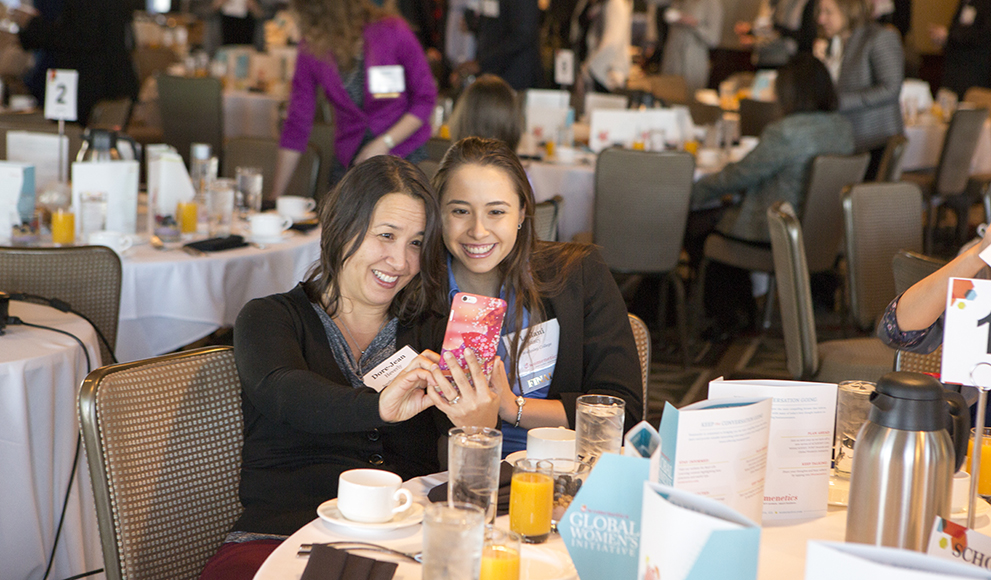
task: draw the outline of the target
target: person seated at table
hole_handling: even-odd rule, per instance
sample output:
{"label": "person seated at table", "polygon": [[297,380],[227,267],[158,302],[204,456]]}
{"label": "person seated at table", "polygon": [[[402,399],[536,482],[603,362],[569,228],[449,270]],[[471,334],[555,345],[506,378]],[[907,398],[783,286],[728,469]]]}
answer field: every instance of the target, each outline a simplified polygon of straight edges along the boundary
{"label": "person seated at table", "polygon": [[407,24],[400,18],[363,0],[292,0],[304,41],[299,47],[286,120],[283,127],[273,184],[273,197],[283,194],[308,142],[317,102],[317,90],[322,91],[334,110],[335,136],[335,154],[330,186],[336,184],[350,166],[376,155],[393,154],[416,163],[428,158],[424,146],[430,135],[429,119],[436,101],[437,89],[424,51]]}
{"label": "person seated at table", "polygon": [[[712,233],[736,240],[769,248],[770,239],[766,216],[766,209],[776,201],[787,201],[801,213],[812,160],[816,156],[828,154],[848,155],[854,151],[854,136],[850,124],[837,110],[838,103],[831,79],[824,65],[809,53],[800,53],[779,69],[774,89],[783,117],[764,128],[757,146],[738,162],[730,163],[717,173],[705,176],[695,183],[691,198],[692,210],[686,231],[685,245],[694,265],[701,261],[705,237]],[[707,273],[706,303],[720,333],[749,326],[756,311],[750,291],[749,272],[712,262]],[[725,197],[742,194],[739,205],[711,208]]]}
{"label": "person seated at table", "polygon": [[[624,301],[611,274],[598,251],[590,244],[538,242],[533,226],[534,194],[518,157],[501,141],[471,137],[456,142],[447,152],[433,180],[441,207],[444,243],[448,251],[447,301],[459,291],[505,299],[508,305],[498,352],[505,361],[507,385],[495,405],[502,423],[504,455],[525,448],[528,428],[560,426],[574,428],[577,397],[590,393],[612,395],[625,400],[625,426],[627,430],[641,420],[643,403],[639,360]],[[525,368],[535,360],[547,361],[534,368]],[[447,412],[447,404],[441,400],[437,406]]]}
{"label": "person seated at table", "polygon": [[[440,373],[437,354],[424,350],[435,333],[419,318],[437,297],[443,270],[438,207],[424,174],[412,164],[393,156],[377,156],[355,167],[320,206],[321,256],[309,278],[289,292],[252,300],[241,310],[234,328],[234,352],[241,383],[245,429],[239,494],[244,510],[221,548],[208,564],[200,578],[249,578],[282,540],[315,518],[318,505],[337,496],[339,474],[354,467],[390,470],[407,479],[440,471],[437,441],[450,425],[495,425],[497,411],[492,404],[503,386],[497,383],[490,389],[476,358],[467,353],[473,384],[456,368],[452,370],[457,390]],[[365,385],[362,376],[406,346],[424,352],[379,392]],[[437,403],[443,404],[447,419],[432,410],[423,412]]]}
{"label": "person seated at table", "polygon": [[460,95],[452,113],[450,124],[451,140],[455,141],[471,136],[495,139],[505,142],[512,151],[516,151],[523,129],[524,123],[521,110],[516,93],[508,83],[496,75],[486,74],[479,77]]}

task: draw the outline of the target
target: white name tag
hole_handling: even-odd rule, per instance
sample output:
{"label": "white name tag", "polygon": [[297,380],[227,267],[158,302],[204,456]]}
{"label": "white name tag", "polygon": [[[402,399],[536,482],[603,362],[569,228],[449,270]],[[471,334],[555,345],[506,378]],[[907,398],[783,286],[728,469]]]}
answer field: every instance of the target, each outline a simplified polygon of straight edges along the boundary
{"label": "white name tag", "polygon": [[[560,327],[558,322],[555,318],[534,327],[528,343],[521,352],[517,367],[517,371],[523,396],[548,384],[552,378],[559,347]],[[508,352],[511,348],[512,342],[515,333],[511,333],[502,338]],[[525,330],[523,336],[527,336]]]}
{"label": "white name tag", "polygon": [[369,91],[374,97],[379,98],[396,97],[405,91],[405,78],[403,65],[390,65],[388,66],[373,66],[368,68],[368,79]]}
{"label": "white name tag", "polygon": [[971,26],[974,22],[977,14],[976,8],[970,5],[966,5],[961,9],[960,18],[960,24],[964,26]]}
{"label": "white name tag", "polygon": [[499,2],[498,0],[482,0],[482,15],[486,17],[493,18],[498,18],[500,13]]}
{"label": "white name tag", "polygon": [[417,352],[407,345],[363,376],[363,381],[365,385],[372,388],[380,393],[386,386],[390,384],[395,377],[407,368],[418,355]]}

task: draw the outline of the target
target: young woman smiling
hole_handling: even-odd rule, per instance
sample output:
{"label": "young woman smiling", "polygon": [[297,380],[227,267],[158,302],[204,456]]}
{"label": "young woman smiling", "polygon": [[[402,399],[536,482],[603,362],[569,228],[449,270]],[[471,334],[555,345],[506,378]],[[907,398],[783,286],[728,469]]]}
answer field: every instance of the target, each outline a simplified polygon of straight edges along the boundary
{"label": "young woman smiling", "polygon": [[589,393],[618,396],[626,401],[626,428],[631,427],[641,419],[643,405],[638,355],[621,294],[600,254],[590,245],[538,242],[533,227],[534,194],[517,156],[501,141],[471,137],[455,143],[446,154],[434,179],[441,209],[444,242],[449,253],[448,302],[458,291],[503,298],[509,304],[498,351],[505,364],[506,383],[502,382],[497,365],[491,383],[498,397],[492,401],[502,422],[504,455],[526,447],[526,429],[549,426],[574,427],[577,397]]}

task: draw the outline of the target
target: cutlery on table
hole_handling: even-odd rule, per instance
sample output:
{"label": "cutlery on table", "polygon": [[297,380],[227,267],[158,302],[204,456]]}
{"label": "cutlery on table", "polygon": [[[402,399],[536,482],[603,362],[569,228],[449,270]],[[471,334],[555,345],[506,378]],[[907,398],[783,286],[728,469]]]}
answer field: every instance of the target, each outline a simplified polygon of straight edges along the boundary
{"label": "cutlery on table", "polygon": [[[371,543],[356,541],[338,541],[334,542],[324,543],[319,544],[347,551],[368,551],[379,552],[399,557],[415,563],[422,563],[422,552],[407,553],[380,545]],[[298,557],[308,556],[314,544],[301,544],[297,554]]]}

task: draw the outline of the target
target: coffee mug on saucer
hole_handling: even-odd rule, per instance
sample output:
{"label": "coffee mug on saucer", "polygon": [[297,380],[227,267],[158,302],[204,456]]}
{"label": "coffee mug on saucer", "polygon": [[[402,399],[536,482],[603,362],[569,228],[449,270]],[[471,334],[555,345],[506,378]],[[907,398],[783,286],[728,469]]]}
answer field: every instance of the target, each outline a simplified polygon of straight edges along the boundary
{"label": "coffee mug on saucer", "polygon": [[558,427],[531,428],[527,433],[527,457],[537,459],[570,458],[575,457],[575,430]]}
{"label": "coffee mug on saucer", "polygon": [[277,239],[281,237],[283,233],[293,225],[293,219],[289,216],[267,213],[257,213],[249,216],[250,228],[251,236],[256,239]]}
{"label": "coffee mug on saucer", "polygon": [[951,488],[951,513],[957,513],[961,512],[968,507],[969,502],[970,482],[970,474],[962,469],[954,475]]}
{"label": "coffee mug on saucer", "polygon": [[133,245],[133,240],[131,236],[117,232],[111,231],[99,231],[88,234],[86,242],[90,245],[97,245],[109,247],[120,256]]}
{"label": "coffee mug on saucer", "polygon": [[408,509],[412,504],[412,496],[409,490],[401,488],[402,480],[398,475],[388,471],[372,469],[355,469],[346,471],[339,476],[337,506],[342,515],[349,520],[366,523],[381,523],[391,520],[395,515]]}
{"label": "coffee mug on saucer", "polygon": [[304,219],[309,216],[307,214],[315,209],[316,203],[314,199],[297,196],[282,196],[276,199],[276,206],[278,214],[290,217],[294,220],[299,220]]}

